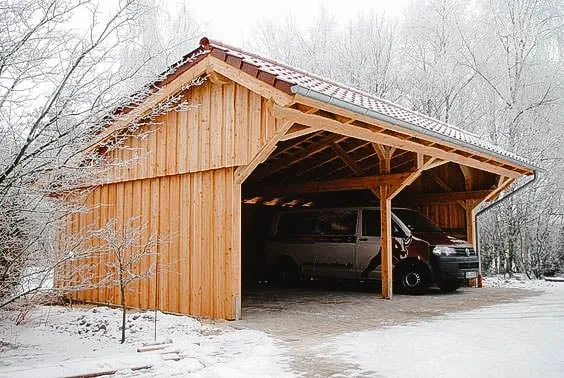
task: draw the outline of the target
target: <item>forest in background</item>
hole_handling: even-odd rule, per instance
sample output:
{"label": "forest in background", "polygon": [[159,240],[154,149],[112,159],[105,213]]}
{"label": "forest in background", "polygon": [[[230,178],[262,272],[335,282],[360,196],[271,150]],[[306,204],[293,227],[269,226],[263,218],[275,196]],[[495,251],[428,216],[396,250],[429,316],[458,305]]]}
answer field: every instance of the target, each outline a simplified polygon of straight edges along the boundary
{"label": "forest in background", "polygon": [[[522,272],[533,278],[553,274],[562,269],[564,261],[564,149],[562,145],[564,138],[564,2],[557,0],[420,0],[411,2],[398,20],[373,12],[359,13],[357,17],[343,23],[329,7],[321,7],[314,21],[308,26],[299,25],[290,13],[258,24],[254,48],[268,56],[354,87],[482,136],[493,143],[528,158],[541,167],[535,181],[516,196],[510,198],[479,217],[481,254],[484,272],[504,273]],[[525,178],[513,185],[506,193],[514,190],[531,178]]]}

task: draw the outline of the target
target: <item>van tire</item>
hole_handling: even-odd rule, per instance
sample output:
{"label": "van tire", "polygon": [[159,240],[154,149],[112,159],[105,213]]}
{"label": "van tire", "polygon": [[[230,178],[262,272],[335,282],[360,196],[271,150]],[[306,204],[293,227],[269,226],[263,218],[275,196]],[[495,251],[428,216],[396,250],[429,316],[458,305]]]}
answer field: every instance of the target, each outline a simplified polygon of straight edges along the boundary
{"label": "van tire", "polygon": [[455,291],[461,286],[461,282],[458,280],[444,280],[437,283],[441,291],[442,292],[446,293],[450,293]]}
{"label": "van tire", "polygon": [[400,290],[406,294],[415,295],[420,295],[424,294],[428,291],[430,284],[430,278],[429,269],[424,265],[420,263],[406,263],[398,268],[398,282]]}
{"label": "van tire", "polygon": [[280,260],[276,266],[276,270],[275,275],[277,283],[278,283],[284,286],[293,286],[298,282],[299,278],[299,271],[297,266],[295,262],[289,258],[285,258]]}

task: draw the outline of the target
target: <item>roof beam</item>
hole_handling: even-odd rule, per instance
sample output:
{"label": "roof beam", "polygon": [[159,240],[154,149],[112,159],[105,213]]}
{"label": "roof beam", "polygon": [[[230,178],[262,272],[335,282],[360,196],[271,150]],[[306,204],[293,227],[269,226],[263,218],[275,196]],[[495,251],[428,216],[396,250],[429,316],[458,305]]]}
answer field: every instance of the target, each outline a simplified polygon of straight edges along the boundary
{"label": "roof beam", "polygon": [[[333,142],[331,147],[337,154],[346,165],[358,176],[366,174],[365,170],[356,163],[338,144],[339,143]],[[378,198],[380,194],[378,188],[370,188],[371,192]]]}
{"label": "roof beam", "polygon": [[[455,141],[450,143],[430,137],[422,133],[418,133],[413,131],[409,131],[416,138],[433,142],[433,144],[426,145],[412,140],[407,140],[391,135],[374,133],[374,135],[368,138],[364,136],[372,130],[356,126],[356,128],[351,125],[346,125],[335,120],[331,120],[332,122],[327,125],[326,131],[340,132],[336,129],[341,129],[343,133],[350,133],[350,136],[385,144],[391,146],[412,151],[425,153],[427,155],[439,157],[444,160],[448,160],[456,163],[463,164],[475,168],[503,175],[509,177],[517,177],[521,174],[516,171],[485,163],[478,160],[447,151],[440,148],[451,150],[467,150],[467,148],[457,145]],[[405,133],[405,130],[399,126],[384,122],[343,109],[334,105],[325,103],[299,95],[295,95],[295,100],[303,103],[333,112],[342,116],[354,118],[372,125],[377,128],[384,127],[387,129]],[[315,121],[310,118],[308,122],[318,125],[320,120]],[[496,160],[487,154],[491,162]],[[472,154],[476,154],[474,150],[469,150]],[[505,164],[512,165],[506,161]],[[354,129],[361,129],[362,131]]]}
{"label": "roof beam", "polygon": [[[436,175],[430,172],[429,172],[425,174],[429,177],[438,185],[444,190],[447,192],[453,192],[453,190],[451,186],[446,183],[443,179]],[[460,200],[456,201],[459,206],[466,210],[466,204],[463,200]]]}
{"label": "roof beam", "polygon": [[453,192],[430,193],[416,194],[410,194],[410,197],[413,201],[438,202],[438,203],[445,202],[451,203],[452,202],[470,200],[482,200],[488,196],[491,192],[491,190],[477,190],[475,191]]}
{"label": "roof beam", "polygon": [[304,149],[296,153],[293,153],[284,158],[280,158],[263,168],[253,176],[257,180],[258,180],[271,175],[289,166],[307,158],[329,147],[334,142],[344,139],[342,135],[333,134],[323,139],[308,146],[304,147]]}
{"label": "roof beam", "polygon": [[361,190],[374,188],[384,184],[398,186],[411,174],[411,172],[404,173],[383,175],[371,176],[364,176],[348,178],[343,178],[331,180],[309,182],[297,184],[273,185],[265,186],[255,185],[244,192],[249,196],[261,196],[265,197],[280,196],[285,196],[301,194],[327,192],[353,190]]}
{"label": "roof beam", "polygon": [[365,174],[365,171],[348,155],[346,151],[345,151],[335,142],[331,143],[331,148],[341,159],[357,176]]}

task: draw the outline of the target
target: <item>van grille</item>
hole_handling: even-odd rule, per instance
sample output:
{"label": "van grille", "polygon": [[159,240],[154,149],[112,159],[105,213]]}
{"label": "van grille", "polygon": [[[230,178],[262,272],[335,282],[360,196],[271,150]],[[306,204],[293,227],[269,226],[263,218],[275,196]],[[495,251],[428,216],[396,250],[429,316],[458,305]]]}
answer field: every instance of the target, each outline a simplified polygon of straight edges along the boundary
{"label": "van grille", "polygon": [[473,262],[471,263],[459,263],[459,269],[478,269],[478,262]]}
{"label": "van grille", "polygon": [[474,248],[470,247],[457,247],[453,249],[455,249],[457,257],[458,256],[475,256],[476,254]]}

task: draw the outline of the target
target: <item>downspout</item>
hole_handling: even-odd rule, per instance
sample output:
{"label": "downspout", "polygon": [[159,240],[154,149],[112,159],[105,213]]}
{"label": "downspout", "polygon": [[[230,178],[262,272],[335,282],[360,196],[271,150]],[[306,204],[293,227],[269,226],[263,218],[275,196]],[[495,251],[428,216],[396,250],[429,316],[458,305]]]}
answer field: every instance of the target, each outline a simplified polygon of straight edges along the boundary
{"label": "downspout", "polygon": [[481,287],[482,267],[481,257],[480,238],[480,230],[479,225],[478,218],[481,214],[494,207],[521,191],[537,180],[537,172],[533,170],[533,178],[522,185],[510,193],[498,199],[482,209],[476,213],[475,217],[476,237],[476,251],[478,256],[478,260],[479,266],[478,265],[479,277],[479,287]]}

